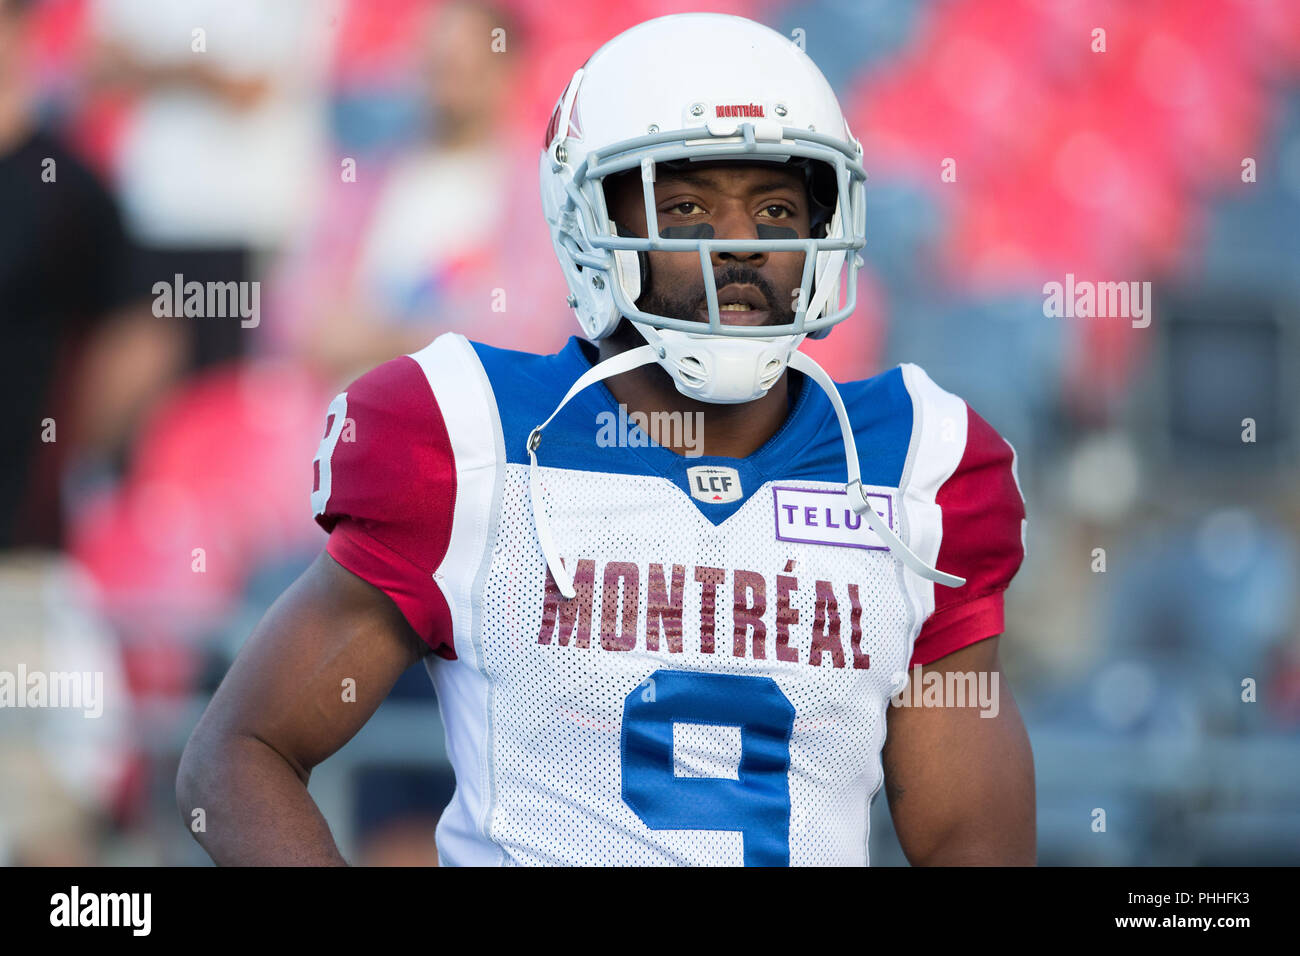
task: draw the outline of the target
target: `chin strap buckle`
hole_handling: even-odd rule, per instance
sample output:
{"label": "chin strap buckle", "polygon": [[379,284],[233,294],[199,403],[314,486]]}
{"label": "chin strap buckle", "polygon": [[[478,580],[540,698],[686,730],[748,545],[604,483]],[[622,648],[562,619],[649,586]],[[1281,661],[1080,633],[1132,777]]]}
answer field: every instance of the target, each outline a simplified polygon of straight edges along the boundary
{"label": "chin strap buckle", "polygon": [[857,514],[863,514],[871,508],[867,501],[865,493],[862,489],[860,479],[854,478],[846,484],[845,489],[849,499],[850,508]]}

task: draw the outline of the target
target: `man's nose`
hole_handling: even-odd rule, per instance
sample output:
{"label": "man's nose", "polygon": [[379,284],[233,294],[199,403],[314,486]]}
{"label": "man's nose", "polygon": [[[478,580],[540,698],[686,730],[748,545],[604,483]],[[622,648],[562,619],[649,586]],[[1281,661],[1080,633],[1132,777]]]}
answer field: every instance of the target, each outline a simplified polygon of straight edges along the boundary
{"label": "man's nose", "polygon": [[[758,239],[757,226],[747,209],[739,204],[727,206],[714,216],[713,222],[717,239],[752,240]],[[756,267],[763,265],[767,261],[768,253],[764,251],[753,251],[749,252],[714,249],[711,257],[714,265],[719,266],[727,262],[739,262]]]}

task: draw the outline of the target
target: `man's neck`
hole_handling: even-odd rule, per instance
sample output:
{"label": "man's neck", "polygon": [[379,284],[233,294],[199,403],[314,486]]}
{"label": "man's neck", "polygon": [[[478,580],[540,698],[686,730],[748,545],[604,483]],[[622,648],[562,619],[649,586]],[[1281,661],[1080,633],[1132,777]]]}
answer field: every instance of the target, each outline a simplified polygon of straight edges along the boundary
{"label": "man's neck", "polygon": [[[693,451],[706,456],[744,458],[754,453],[775,434],[789,415],[788,373],[784,373],[763,396],[751,402],[736,404],[717,404],[692,399],[678,391],[669,373],[657,363],[651,363],[607,379],[605,383],[617,402],[625,406],[629,415],[639,412],[648,417],[655,412],[676,412],[699,415],[701,442]],[[599,359],[603,361],[629,349],[645,344],[644,339],[631,326],[625,326],[597,343]],[[683,446],[665,445],[680,455],[688,450]]]}

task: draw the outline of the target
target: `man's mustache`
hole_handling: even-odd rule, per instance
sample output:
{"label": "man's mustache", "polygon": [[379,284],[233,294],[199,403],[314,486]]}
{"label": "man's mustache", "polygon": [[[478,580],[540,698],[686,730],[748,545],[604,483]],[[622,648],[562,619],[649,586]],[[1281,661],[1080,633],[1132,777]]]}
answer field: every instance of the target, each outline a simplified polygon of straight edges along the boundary
{"label": "man's mustache", "polygon": [[[771,283],[754,269],[732,265],[714,274],[715,288],[719,293],[730,284],[753,285],[764,299],[767,315],[762,325],[772,325],[784,324],[793,321],[793,300],[788,308],[781,308]],[[706,292],[702,279],[690,293],[679,298],[658,294],[652,287],[638,304],[645,311],[688,321],[707,322],[707,318],[701,319],[700,312],[707,314],[708,309]],[[725,312],[720,317],[725,325]]]}

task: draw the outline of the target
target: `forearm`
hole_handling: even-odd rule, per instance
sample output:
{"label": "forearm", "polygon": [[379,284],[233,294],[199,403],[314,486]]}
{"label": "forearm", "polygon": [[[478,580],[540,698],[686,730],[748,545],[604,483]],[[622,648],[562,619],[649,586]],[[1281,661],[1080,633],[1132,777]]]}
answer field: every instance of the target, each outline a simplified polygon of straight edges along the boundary
{"label": "forearm", "polygon": [[305,775],[261,739],[234,735],[217,741],[192,740],[183,756],[177,780],[177,798],[186,826],[218,865],[305,866],[347,866],[320,811],[307,790]]}

